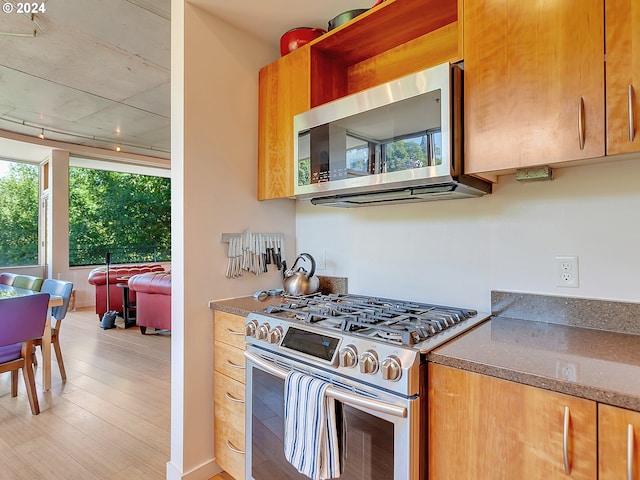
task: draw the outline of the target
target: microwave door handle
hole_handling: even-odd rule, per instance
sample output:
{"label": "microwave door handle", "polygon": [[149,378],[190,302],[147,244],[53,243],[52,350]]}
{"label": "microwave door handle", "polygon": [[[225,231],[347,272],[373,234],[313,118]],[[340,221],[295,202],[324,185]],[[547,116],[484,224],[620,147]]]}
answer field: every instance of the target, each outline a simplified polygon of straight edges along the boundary
{"label": "microwave door handle", "polygon": [[[334,387],[330,386],[326,390],[326,395],[335,399],[356,407],[364,408],[381,413],[403,418],[407,418],[407,408],[401,407],[347,392],[342,391]],[[287,371],[264,360],[248,351],[244,351],[245,358],[261,369],[281,379],[285,379],[288,373]]]}

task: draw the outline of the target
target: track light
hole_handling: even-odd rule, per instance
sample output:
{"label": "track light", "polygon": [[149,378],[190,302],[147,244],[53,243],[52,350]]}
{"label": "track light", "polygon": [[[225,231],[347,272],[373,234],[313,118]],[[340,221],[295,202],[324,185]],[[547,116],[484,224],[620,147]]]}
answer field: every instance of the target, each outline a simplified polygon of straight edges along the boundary
{"label": "track light", "polygon": [[[103,143],[105,147],[95,147],[109,149],[110,147],[113,151],[122,152],[122,145],[132,148],[150,150],[170,154],[170,150],[163,148],[125,142],[125,143],[114,144],[114,138],[103,138],[92,135],[81,134],[81,133],[55,128],[49,125],[46,131],[50,134],[61,135],[75,137],[79,139],[85,139],[90,141]],[[6,116],[0,116],[0,130],[7,129],[1,126],[5,122],[22,127],[29,127],[40,131],[34,136],[41,140],[48,140],[56,141],[46,137],[44,127],[27,121],[10,118]],[[82,142],[69,142],[72,143],[78,143],[82,144]],[[29,136],[34,135],[30,132]]]}

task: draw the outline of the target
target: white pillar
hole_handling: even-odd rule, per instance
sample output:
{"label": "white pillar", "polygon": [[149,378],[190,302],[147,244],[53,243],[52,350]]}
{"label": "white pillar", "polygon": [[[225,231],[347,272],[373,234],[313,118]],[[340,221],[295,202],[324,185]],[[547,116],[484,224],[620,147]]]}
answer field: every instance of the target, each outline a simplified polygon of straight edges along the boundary
{"label": "white pillar", "polygon": [[171,111],[172,117],[171,145],[172,153],[172,297],[171,370],[171,457],[167,465],[166,476],[168,480],[208,479],[220,471],[213,459],[213,409],[212,344],[213,330],[212,315],[208,307],[206,293],[202,290],[203,274],[203,252],[190,248],[197,239],[202,222],[206,221],[207,208],[188,209],[189,204],[201,207],[197,197],[207,193],[193,186],[199,178],[206,177],[207,171],[202,158],[185,156],[185,68],[184,63],[185,37],[185,4],[183,0],[172,0],[172,13]]}
{"label": "white pillar", "polygon": [[46,221],[48,225],[46,229],[47,235],[46,243],[47,253],[47,262],[45,275],[49,278],[68,280],[66,277],[69,270],[69,214],[68,210],[69,198],[69,152],[64,150],[52,150],[51,158],[47,166],[48,172],[49,192],[47,206]]}

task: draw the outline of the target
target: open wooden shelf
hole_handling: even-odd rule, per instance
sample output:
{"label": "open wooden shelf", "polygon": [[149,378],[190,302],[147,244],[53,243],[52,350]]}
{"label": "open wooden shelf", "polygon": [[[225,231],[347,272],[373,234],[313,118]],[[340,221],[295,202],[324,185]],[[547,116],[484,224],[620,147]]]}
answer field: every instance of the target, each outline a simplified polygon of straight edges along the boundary
{"label": "open wooden shelf", "polygon": [[460,42],[459,4],[457,0],[388,0],[313,41],[303,48],[310,48],[311,108],[358,91],[440,63],[460,59],[462,49]]}
{"label": "open wooden shelf", "polygon": [[454,22],[458,19],[458,0],[388,0],[344,24],[320,37],[309,44],[312,49],[330,56],[337,62],[347,65],[353,65],[399,46]]}

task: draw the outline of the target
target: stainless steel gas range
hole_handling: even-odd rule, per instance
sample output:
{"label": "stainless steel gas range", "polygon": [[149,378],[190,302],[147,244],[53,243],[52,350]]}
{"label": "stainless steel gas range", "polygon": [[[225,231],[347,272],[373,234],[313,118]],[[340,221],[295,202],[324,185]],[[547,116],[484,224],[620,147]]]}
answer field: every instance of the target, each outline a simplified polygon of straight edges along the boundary
{"label": "stainless steel gas range", "polygon": [[346,426],[346,459],[340,479],[412,480],[426,478],[426,353],[489,318],[488,314],[462,308],[348,294],[318,295],[290,298],[279,305],[268,307],[265,311],[251,313],[246,320],[247,395],[246,406],[246,469],[249,480],[261,480],[269,478],[307,479],[285,460],[283,452],[284,379],[289,371],[294,370],[319,378],[330,384],[327,394],[342,402]]}

